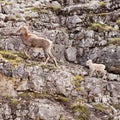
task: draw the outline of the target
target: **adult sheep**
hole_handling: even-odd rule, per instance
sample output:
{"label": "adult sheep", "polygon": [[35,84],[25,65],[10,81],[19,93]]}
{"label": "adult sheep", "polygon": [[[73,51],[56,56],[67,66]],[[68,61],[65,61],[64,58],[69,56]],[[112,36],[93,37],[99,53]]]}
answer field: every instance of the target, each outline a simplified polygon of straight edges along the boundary
{"label": "adult sheep", "polygon": [[28,30],[28,26],[23,26],[16,32],[18,33],[19,31],[21,39],[23,43],[26,47],[27,48],[35,47],[36,48],[42,48],[44,52],[46,59],[45,64],[47,64],[49,59],[52,58],[56,66],[57,66],[57,62],[55,57],[53,55],[51,51],[53,44],[53,42],[48,39],[47,39],[40,37],[36,36],[38,35],[33,34]]}

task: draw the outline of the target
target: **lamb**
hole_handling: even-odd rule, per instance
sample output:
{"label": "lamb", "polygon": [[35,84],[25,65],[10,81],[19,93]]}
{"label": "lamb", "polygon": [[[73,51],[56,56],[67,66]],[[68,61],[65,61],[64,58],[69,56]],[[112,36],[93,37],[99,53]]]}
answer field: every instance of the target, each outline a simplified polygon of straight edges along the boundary
{"label": "lamb", "polygon": [[90,77],[92,77],[93,73],[96,72],[101,72],[103,74],[103,78],[106,74],[105,65],[101,64],[99,64],[93,63],[91,59],[87,61],[86,64],[88,66],[89,66],[91,72],[90,73]]}
{"label": "lamb", "polygon": [[36,36],[38,35],[33,34],[28,30],[28,26],[24,25],[26,26],[22,26],[19,30],[18,28],[17,34],[19,31],[21,39],[23,43],[26,47],[28,49],[33,47],[36,48],[42,48],[44,52],[44,54],[46,58],[45,64],[47,64],[49,59],[52,58],[56,66],[57,66],[57,62],[55,57],[53,55],[51,51],[53,45],[52,41],[51,41],[48,39],[47,39],[40,37]]}

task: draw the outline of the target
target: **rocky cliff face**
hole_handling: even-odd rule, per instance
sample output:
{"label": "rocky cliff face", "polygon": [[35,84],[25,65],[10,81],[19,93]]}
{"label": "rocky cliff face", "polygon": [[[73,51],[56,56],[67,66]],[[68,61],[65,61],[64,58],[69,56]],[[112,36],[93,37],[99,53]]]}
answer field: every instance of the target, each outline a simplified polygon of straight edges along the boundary
{"label": "rocky cliff face", "polygon": [[[120,48],[120,0],[91,0],[93,1],[85,0],[41,0],[1,0],[0,3],[0,120],[120,120]],[[16,32],[20,26],[25,25],[25,24],[29,25],[29,29],[34,33],[39,36],[50,39],[54,44],[52,52],[56,56],[59,66],[56,68],[51,60],[47,65],[43,65],[44,58],[44,54],[42,50],[35,49],[31,48],[28,52],[31,58],[27,58],[23,52],[24,46],[19,36]],[[92,59],[96,63],[101,63],[106,65],[107,74],[105,78],[100,75],[94,75],[90,78],[89,74],[90,70],[85,64],[88,59]]]}

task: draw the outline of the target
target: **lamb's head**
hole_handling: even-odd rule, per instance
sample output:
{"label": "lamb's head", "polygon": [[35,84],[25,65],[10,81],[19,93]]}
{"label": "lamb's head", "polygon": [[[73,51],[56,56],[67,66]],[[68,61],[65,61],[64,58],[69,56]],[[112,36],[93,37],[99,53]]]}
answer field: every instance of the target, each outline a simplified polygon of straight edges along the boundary
{"label": "lamb's head", "polygon": [[20,27],[17,31],[17,33],[23,33],[23,34],[27,32],[28,32],[28,26],[24,26]]}
{"label": "lamb's head", "polygon": [[86,65],[89,66],[92,62],[92,60],[90,58],[87,62],[86,60]]}

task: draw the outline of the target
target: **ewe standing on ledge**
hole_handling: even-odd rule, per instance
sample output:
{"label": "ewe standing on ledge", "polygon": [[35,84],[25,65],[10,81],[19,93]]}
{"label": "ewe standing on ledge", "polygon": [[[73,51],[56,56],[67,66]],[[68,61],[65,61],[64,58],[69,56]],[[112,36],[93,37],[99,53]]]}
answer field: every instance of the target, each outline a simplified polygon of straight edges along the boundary
{"label": "ewe standing on ledge", "polygon": [[91,78],[94,72],[96,73],[97,72],[101,72],[103,74],[103,78],[106,74],[105,65],[101,64],[97,64],[92,62],[92,60],[88,60],[86,63],[87,66],[89,66],[91,72],[90,75]]}
{"label": "ewe standing on ledge", "polygon": [[20,32],[20,36],[22,41],[25,46],[26,44],[26,47],[30,48],[31,47],[42,48],[44,52],[46,59],[45,64],[47,64],[49,59],[52,58],[55,63],[56,67],[57,66],[57,62],[55,57],[53,55],[51,51],[53,43],[48,39],[43,38],[39,37],[34,34],[30,33],[30,31],[29,31],[27,26],[23,26],[16,32]]}

